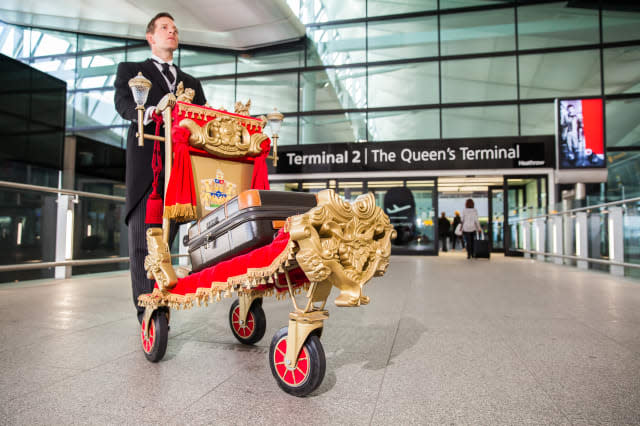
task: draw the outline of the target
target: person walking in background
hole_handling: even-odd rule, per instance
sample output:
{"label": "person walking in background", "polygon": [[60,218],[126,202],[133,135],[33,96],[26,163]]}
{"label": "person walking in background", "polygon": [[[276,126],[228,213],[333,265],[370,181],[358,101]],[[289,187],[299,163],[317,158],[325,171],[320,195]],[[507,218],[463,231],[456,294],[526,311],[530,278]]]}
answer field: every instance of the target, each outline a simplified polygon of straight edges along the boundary
{"label": "person walking in background", "polygon": [[478,219],[478,213],[474,206],[474,203],[472,199],[466,199],[465,208],[463,211],[461,221],[462,225],[462,229],[467,251],[467,259],[470,259],[473,255],[475,236],[476,232],[480,232],[481,228]]}
{"label": "person walking in background", "polygon": [[461,223],[460,211],[455,211],[455,215],[454,217],[450,235],[451,235],[450,239],[451,243],[450,245],[453,251],[454,249],[455,251],[456,244],[459,240],[461,248],[464,248],[464,243],[460,234],[460,236],[455,233],[457,229],[458,225],[462,224]]}
{"label": "person walking in background", "polygon": [[441,216],[438,220],[438,231],[439,239],[442,251],[447,252],[447,241],[449,236],[450,230],[450,223],[446,216],[445,212],[442,212]]}

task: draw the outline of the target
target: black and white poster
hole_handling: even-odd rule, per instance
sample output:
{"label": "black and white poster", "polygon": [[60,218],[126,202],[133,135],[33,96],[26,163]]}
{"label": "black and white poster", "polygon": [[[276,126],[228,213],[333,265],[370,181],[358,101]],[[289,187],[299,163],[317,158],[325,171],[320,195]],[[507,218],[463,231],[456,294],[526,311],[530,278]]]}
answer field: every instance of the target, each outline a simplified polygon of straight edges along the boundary
{"label": "black and white poster", "polygon": [[556,99],[557,153],[558,169],[605,168],[604,125],[603,103],[601,98],[591,98],[587,99]]}

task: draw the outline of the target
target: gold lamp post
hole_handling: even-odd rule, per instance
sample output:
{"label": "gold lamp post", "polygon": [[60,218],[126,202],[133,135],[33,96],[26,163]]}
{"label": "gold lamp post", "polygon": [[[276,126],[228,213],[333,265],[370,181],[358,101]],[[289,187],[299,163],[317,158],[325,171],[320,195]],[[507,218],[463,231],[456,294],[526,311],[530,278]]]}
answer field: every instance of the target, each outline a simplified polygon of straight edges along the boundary
{"label": "gold lamp post", "polygon": [[273,108],[275,109],[266,116],[268,123],[272,133],[273,145],[273,153],[272,157],[267,157],[273,159],[273,164],[276,168],[278,159],[277,150],[277,146],[278,134],[280,130],[284,117],[285,116],[276,109],[278,108]]}
{"label": "gold lamp post", "polygon": [[144,146],[144,104],[146,103],[149,91],[153,84],[139,72],[137,76],[129,80],[128,84],[131,89],[134,100],[136,104],[136,109],[138,112],[138,130],[137,134],[139,146]]}

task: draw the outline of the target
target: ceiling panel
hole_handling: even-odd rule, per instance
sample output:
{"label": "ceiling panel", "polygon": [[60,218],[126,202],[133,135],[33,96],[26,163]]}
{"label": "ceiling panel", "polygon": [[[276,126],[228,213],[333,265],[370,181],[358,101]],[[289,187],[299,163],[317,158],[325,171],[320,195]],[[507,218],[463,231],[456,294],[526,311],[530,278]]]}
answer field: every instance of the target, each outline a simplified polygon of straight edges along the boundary
{"label": "ceiling panel", "polygon": [[170,2],[166,0],[111,0],[107,2],[94,0],[56,0],[55,2],[3,0],[0,10],[0,19],[8,23],[20,25],[29,25],[52,29],[81,32],[99,35],[140,39],[144,39],[146,25],[152,16],[161,11],[167,11],[173,16],[180,31],[180,42],[186,44],[240,50],[244,50],[296,40],[304,36],[305,28],[283,0],[263,0],[259,1],[243,0],[179,0]]}

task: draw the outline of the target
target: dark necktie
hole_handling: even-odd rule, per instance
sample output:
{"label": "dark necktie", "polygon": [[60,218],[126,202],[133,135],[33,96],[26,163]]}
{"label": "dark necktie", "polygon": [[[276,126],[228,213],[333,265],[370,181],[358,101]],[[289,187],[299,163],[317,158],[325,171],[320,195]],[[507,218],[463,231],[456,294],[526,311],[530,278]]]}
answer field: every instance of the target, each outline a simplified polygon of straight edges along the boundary
{"label": "dark necktie", "polygon": [[170,65],[167,63],[160,63],[156,61],[155,62],[161,65],[163,74],[167,79],[171,85],[173,84],[175,80],[174,76],[170,70]]}

